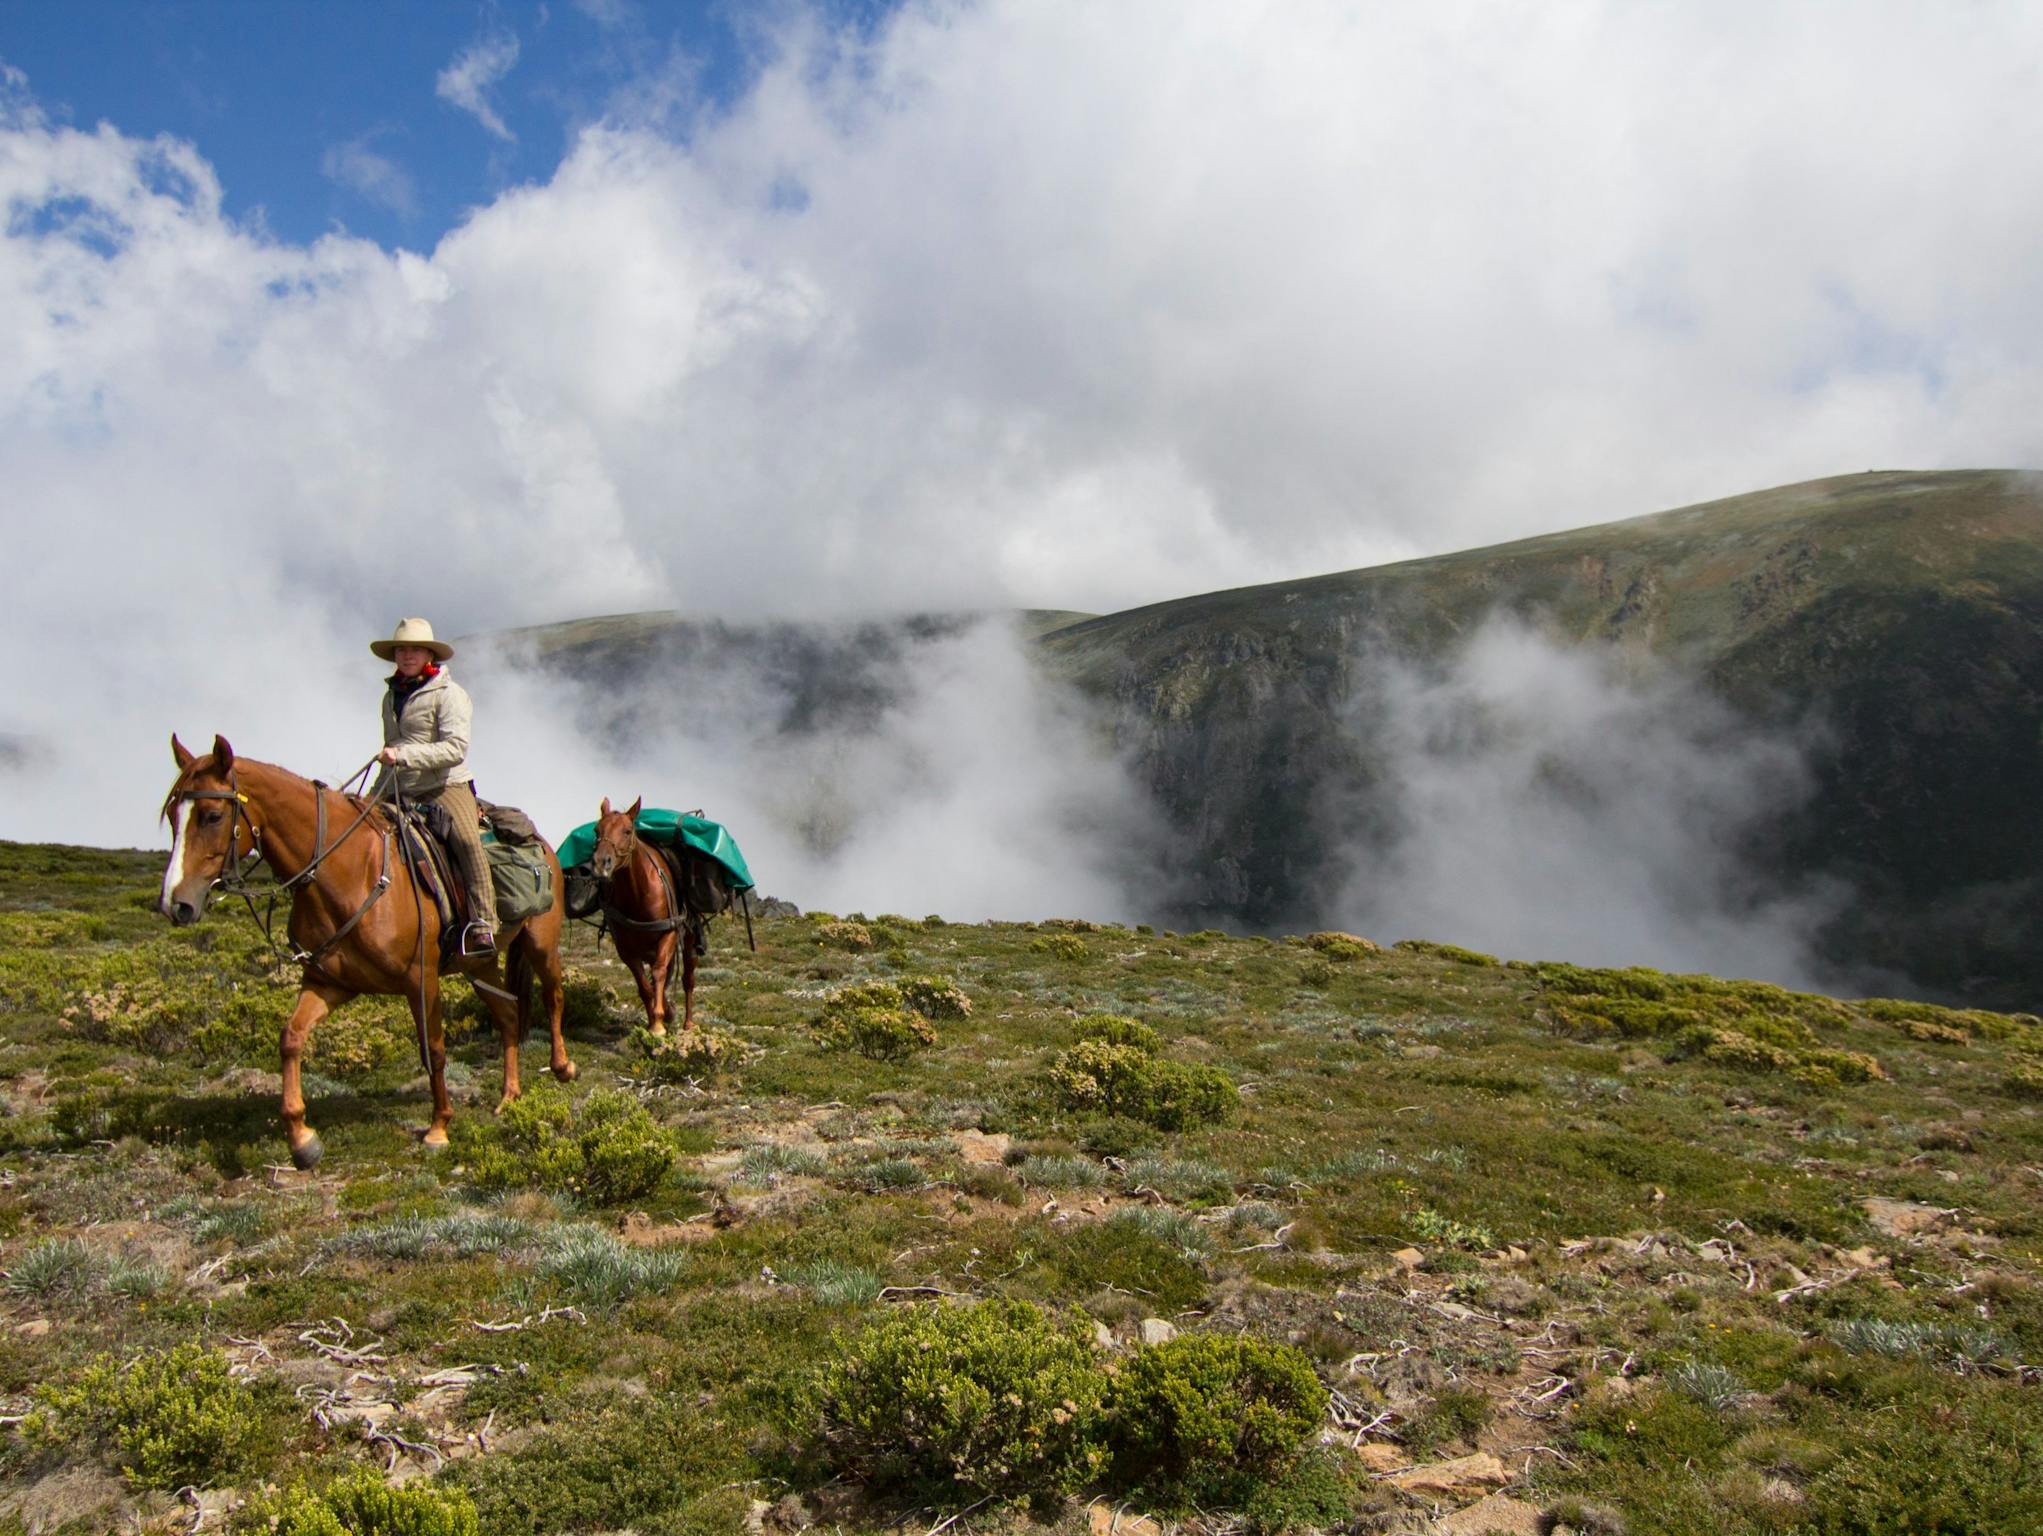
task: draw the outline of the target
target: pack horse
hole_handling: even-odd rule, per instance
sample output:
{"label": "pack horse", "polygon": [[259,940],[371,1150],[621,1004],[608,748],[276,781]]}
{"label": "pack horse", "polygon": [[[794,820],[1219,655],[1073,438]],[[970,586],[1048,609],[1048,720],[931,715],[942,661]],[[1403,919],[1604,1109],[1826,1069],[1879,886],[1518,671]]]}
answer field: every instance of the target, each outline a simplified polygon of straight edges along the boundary
{"label": "pack horse", "polygon": [[706,952],[708,921],[745,899],[754,884],[735,843],[718,823],[665,810],[643,810],[642,798],[620,812],[604,797],[596,821],[578,828],[562,841],[561,858],[577,884],[589,883],[590,898],[570,905],[571,916],[601,908],[602,920],[635,981],[652,1035],[664,1036],[672,1016],[669,992],[677,964],[681,974],[684,1032],[694,1028],[693,999],[698,958]]}
{"label": "pack horse", "polygon": [[[563,993],[560,945],[565,909],[564,878],[555,851],[539,843],[552,884],[552,903],[501,932],[494,949],[471,954],[441,943],[442,904],[409,855],[412,835],[386,807],[237,754],[217,735],[210,754],[196,755],[171,737],[178,775],[162,808],[172,827],[173,841],[158,908],[178,926],[197,922],[216,888],[245,898],[289,894],[288,955],[301,969],[300,995],[281,1033],[281,1113],[294,1164],[305,1170],[321,1157],[321,1138],[308,1126],[300,1082],[300,1059],[313,1029],[327,1014],[358,994],[400,995],[411,1007],[431,1085],[432,1118],[422,1140],[429,1147],[445,1147],[451,1107],[447,1091],[440,977],[444,968],[475,981],[498,1028],[503,1054],[502,1108],[520,1095],[519,1043],[532,1011],[531,982],[538,982],[551,1033],[551,1072],[564,1083],[576,1075],[562,1036]],[[259,864],[266,864],[278,883],[273,887],[250,886],[245,879]],[[509,955],[508,975],[500,971],[499,954]]]}

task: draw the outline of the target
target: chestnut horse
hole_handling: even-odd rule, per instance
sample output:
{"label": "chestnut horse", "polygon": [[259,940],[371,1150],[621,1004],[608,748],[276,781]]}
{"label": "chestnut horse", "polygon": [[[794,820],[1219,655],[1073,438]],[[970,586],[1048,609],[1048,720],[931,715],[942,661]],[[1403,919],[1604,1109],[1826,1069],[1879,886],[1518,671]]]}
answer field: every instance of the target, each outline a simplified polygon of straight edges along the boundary
{"label": "chestnut horse", "polygon": [[[158,909],[180,927],[198,922],[216,885],[237,891],[250,858],[266,862],[292,900],[288,928],[292,960],[302,967],[301,992],[281,1035],[281,1111],[293,1161],[301,1170],[315,1166],[322,1153],[320,1138],[306,1124],[299,1063],[312,1028],[332,1010],[359,994],[403,995],[411,1005],[430,1079],[434,1116],[422,1140],[428,1147],[445,1147],[451,1108],[446,1087],[440,980],[439,915],[430,893],[415,883],[388,816],[379,808],[270,764],[240,757],[216,734],[211,755],[194,755],[173,735],[171,745],[180,772],[163,806],[174,831]],[[564,1083],[576,1075],[563,1041],[560,941],[564,917],[563,877],[550,849],[555,902],[547,912],[503,931],[498,943],[511,959],[508,992],[495,954],[449,957],[445,963],[477,982],[500,1033],[504,1062],[502,1108],[520,1095],[519,1042],[530,1012],[529,979],[538,976],[551,1031],[551,1071]]]}
{"label": "chestnut horse", "polygon": [[695,944],[700,918],[690,921],[665,860],[639,837],[635,825],[642,803],[642,796],[626,811],[614,811],[607,796],[600,803],[596,843],[589,867],[602,889],[603,911],[619,954],[633,974],[652,1035],[664,1037],[671,1012],[666,994],[679,946],[684,999],[683,1032],[694,1029],[692,1006],[697,958]]}

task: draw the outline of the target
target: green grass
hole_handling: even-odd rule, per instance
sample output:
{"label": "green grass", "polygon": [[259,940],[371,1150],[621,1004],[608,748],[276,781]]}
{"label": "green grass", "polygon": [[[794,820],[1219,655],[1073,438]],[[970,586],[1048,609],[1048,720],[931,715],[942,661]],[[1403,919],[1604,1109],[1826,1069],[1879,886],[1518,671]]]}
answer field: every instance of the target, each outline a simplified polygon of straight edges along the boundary
{"label": "green grass", "polygon": [[[2043,1028],[2024,1018],[1887,1001],[1837,1002],[1700,977],[1485,964],[1435,945],[1350,955],[1206,932],[1179,939],[1115,928],[865,922],[872,949],[822,943],[809,920],[762,920],[757,955],[720,934],[698,998],[732,1044],[717,1075],[652,1081],[625,1010],[583,1007],[569,1033],[581,1077],[566,1089],[545,1079],[542,1042],[525,1044],[533,1113],[570,1132],[598,1094],[628,1093],[660,1155],[635,1182],[542,1177],[511,1126],[491,1121],[500,1065],[487,1030],[451,1041],[457,1150],[435,1158],[416,1143],[428,1111],[414,1059],[375,1049],[369,1009],[310,1097],[327,1154],[315,1180],[289,1170],[275,1106],[274,1028],[290,1001],[231,912],[173,931],[148,911],[156,857],[0,845],[0,1095],[0,1403],[198,1340],[266,1405],[259,1462],[286,1455],[320,1481],[384,1459],[352,1429],[321,1430],[294,1385],[365,1369],[399,1404],[407,1438],[493,1447],[437,1474],[473,1497],[485,1531],[738,1529],[752,1498],[804,1497],[810,1522],[863,1533],[938,1520],[879,1491],[829,1484],[790,1408],[841,1332],[906,1305],[1010,1298],[1088,1314],[1126,1341],[1148,1319],[1295,1345],[1329,1386],[1423,1460],[1498,1442],[1552,1446],[1513,1493],[1547,1510],[1614,1511],[1635,1536],[2022,1527],[2031,1515],[2033,1365],[2043,1358],[2043,1121],[2021,1084]],[[1061,1098],[1050,1068],[1087,1036],[1239,1087],[1231,1114],[1165,1128]],[[831,992],[928,976],[950,1000],[935,1044],[897,1060],[830,1048],[811,1027]],[[1246,1527],[1413,1516],[1415,1507],[1339,1458],[1308,1460],[1236,1497]],[[0,1479],[12,1485],[72,1469],[115,1477],[132,1432],[112,1422],[36,1442],[0,1436]],[[579,997],[615,995],[623,973],[577,928],[567,958]],[[1910,1241],[1883,1234],[1864,1203],[1874,1196],[1957,1212]],[[76,1011],[120,985],[154,987],[144,1023]],[[986,1510],[971,1525],[1020,1531],[1030,1516]],[[1523,1413],[1549,1377],[1570,1387]]]}

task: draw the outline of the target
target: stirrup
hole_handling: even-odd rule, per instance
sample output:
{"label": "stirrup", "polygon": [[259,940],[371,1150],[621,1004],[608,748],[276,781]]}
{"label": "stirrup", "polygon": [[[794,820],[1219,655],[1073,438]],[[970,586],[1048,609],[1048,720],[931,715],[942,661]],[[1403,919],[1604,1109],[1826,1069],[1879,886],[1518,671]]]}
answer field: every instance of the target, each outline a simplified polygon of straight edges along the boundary
{"label": "stirrup", "polygon": [[493,929],[488,925],[472,921],[463,929],[459,948],[463,957],[473,957],[485,955],[493,955],[497,952]]}

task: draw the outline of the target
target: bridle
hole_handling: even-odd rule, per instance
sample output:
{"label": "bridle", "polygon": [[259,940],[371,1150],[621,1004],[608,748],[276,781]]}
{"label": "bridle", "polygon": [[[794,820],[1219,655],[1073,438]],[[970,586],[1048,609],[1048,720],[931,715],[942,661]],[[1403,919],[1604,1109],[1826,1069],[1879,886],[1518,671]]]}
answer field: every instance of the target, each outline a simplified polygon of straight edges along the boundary
{"label": "bridle", "polygon": [[[626,816],[627,827],[618,863],[611,875],[598,881],[598,888],[604,895],[602,910],[604,922],[609,925],[639,933],[664,933],[678,931],[688,925],[688,916],[675,888],[666,860],[656,852],[648,852],[630,819]],[[657,874],[671,915],[663,919],[637,919],[625,915],[608,900],[608,887],[620,872],[638,859],[644,853]],[[599,834],[597,849],[602,850],[607,838]]]}
{"label": "bridle", "polygon": [[[289,878],[258,886],[247,878],[267,857],[260,828],[249,808],[249,798],[239,788],[237,770],[230,768],[226,789],[174,789],[165,801],[165,814],[181,801],[218,800],[226,804],[229,822],[226,853],[211,887],[242,899],[270,948],[285,960],[311,971],[357,926],[392,883],[392,835],[387,823],[383,829],[379,876],[355,911],[315,949],[307,950],[279,939],[273,928],[277,898],[316,885],[319,868],[374,812],[374,801],[361,800],[358,816],[336,837],[328,843],[325,796],[329,786],[313,780],[315,811],[314,853],[306,866]],[[246,856],[239,851],[239,832],[245,822],[251,844]],[[373,759],[348,779],[350,785],[365,778]],[[257,910],[257,896],[263,897],[263,909]]]}

